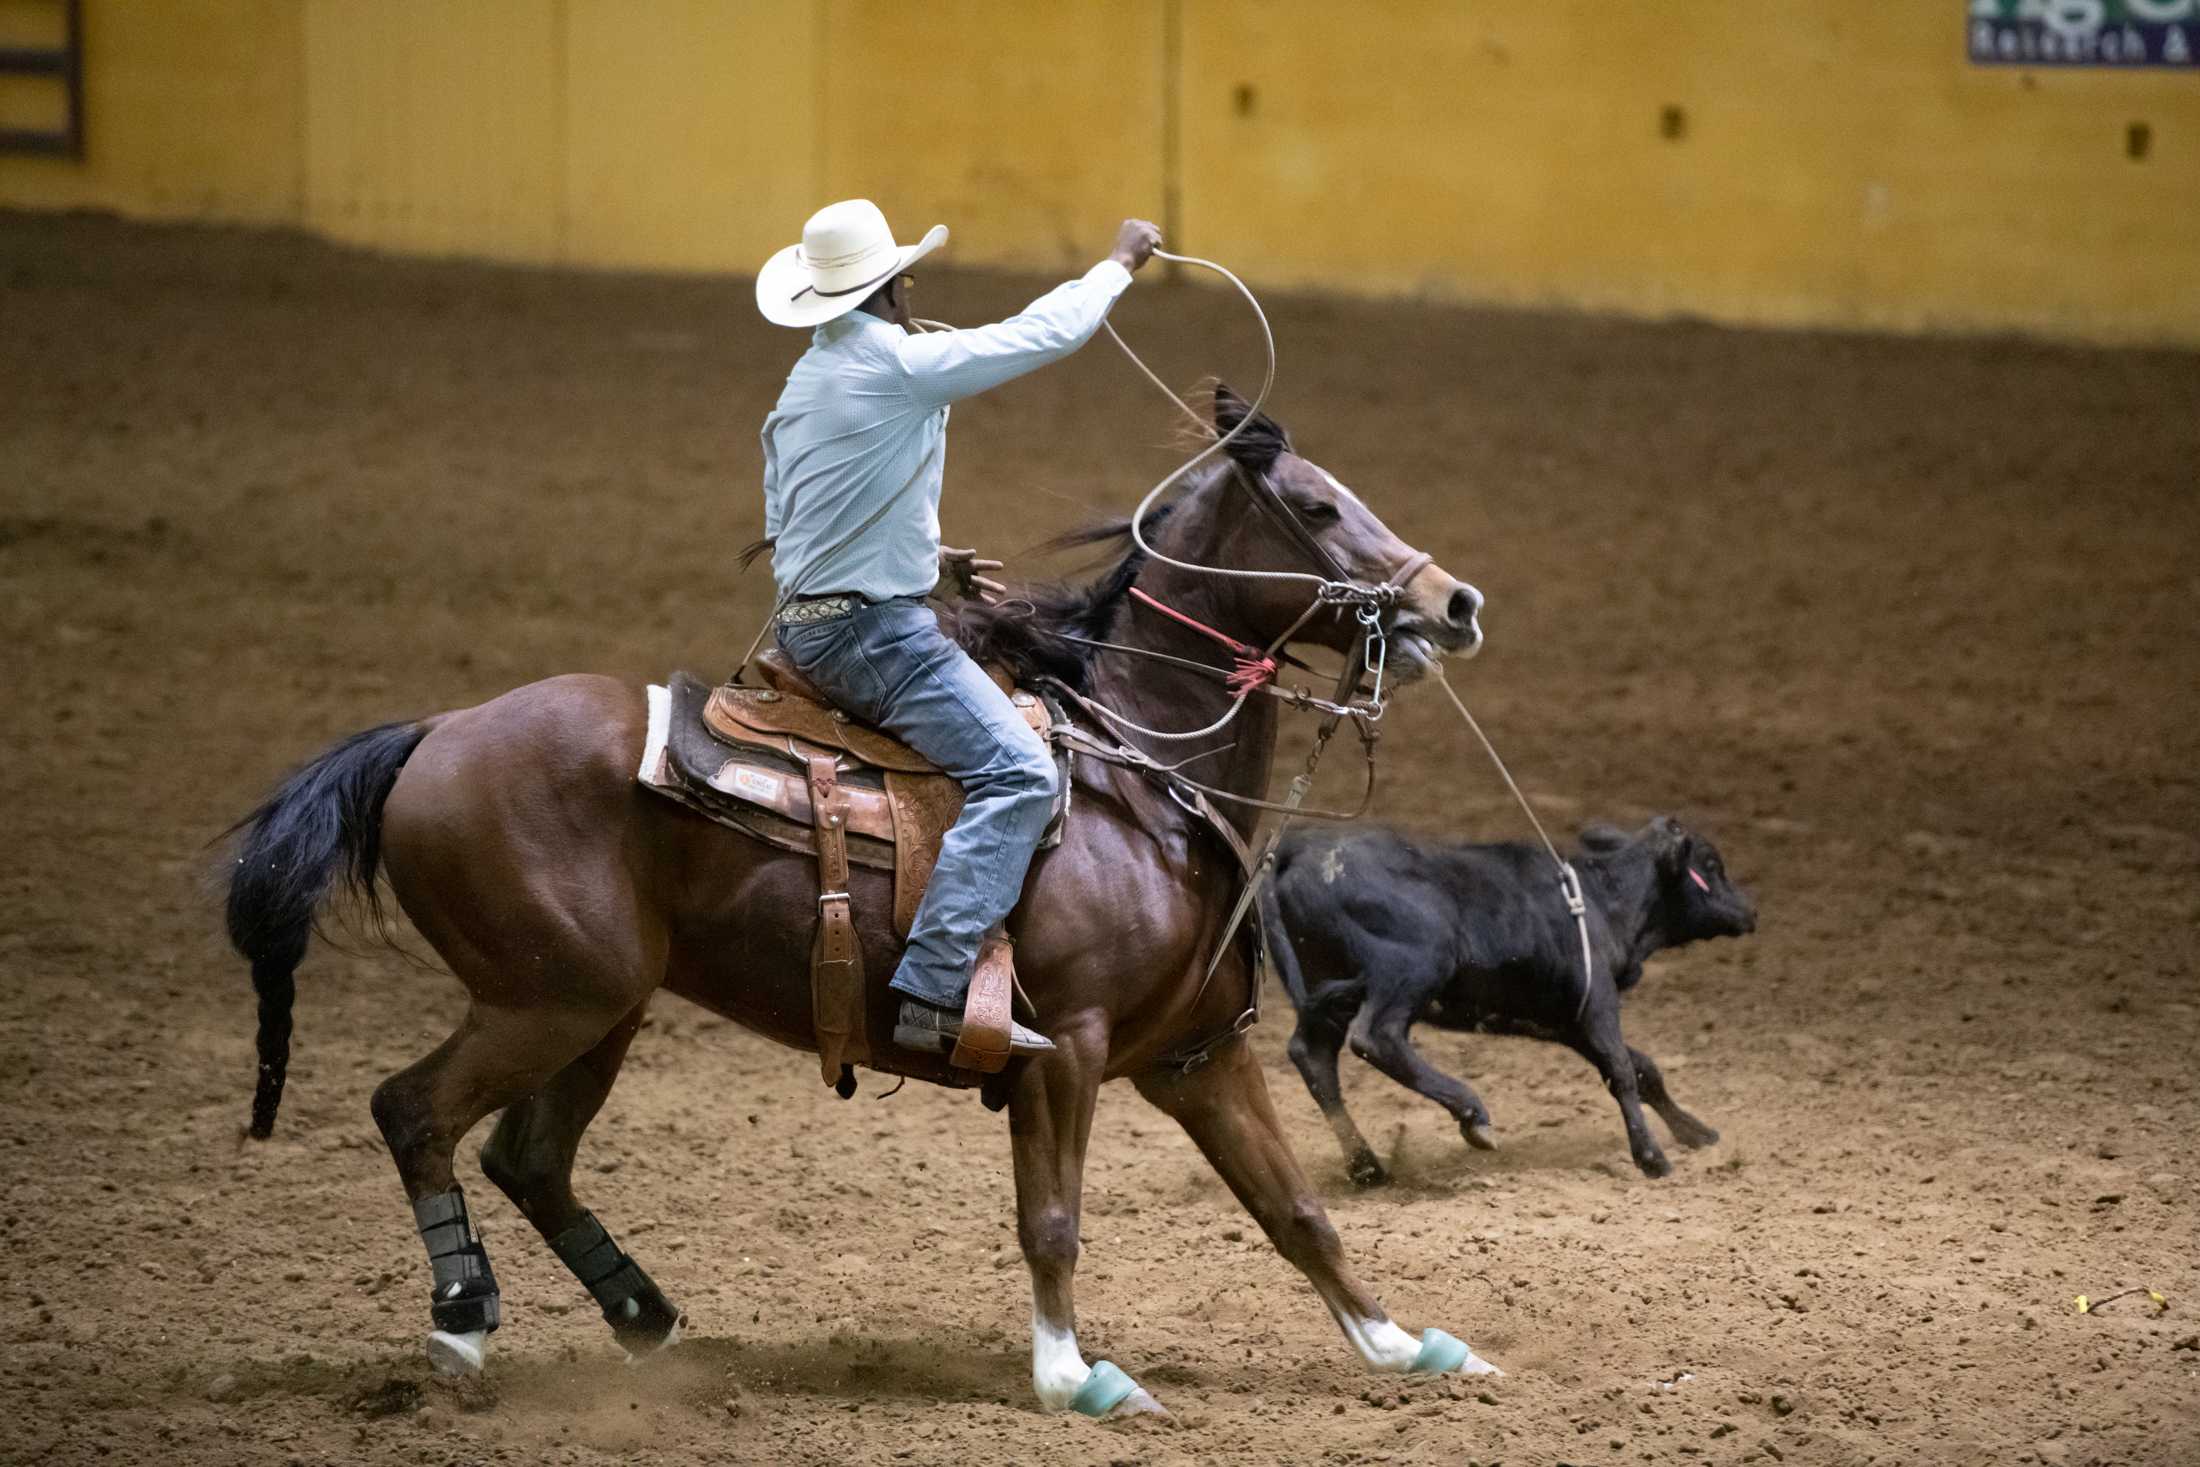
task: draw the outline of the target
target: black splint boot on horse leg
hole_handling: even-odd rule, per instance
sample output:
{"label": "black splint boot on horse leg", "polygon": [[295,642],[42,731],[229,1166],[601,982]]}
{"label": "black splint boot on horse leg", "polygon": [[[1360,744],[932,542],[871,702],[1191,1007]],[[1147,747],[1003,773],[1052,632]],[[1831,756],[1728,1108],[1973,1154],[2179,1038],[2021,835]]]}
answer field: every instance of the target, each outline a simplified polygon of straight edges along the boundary
{"label": "black splint boot on horse leg", "polygon": [[472,1229],[462,1189],[454,1186],[447,1191],[420,1200],[413,1205],[416,1226],[428,1253],[432,1271],[431,1317],[434,1328],[427,1347],[431,1365],[439,1375],[473,1375],[482,1369],[485,1337],[501,1323],[500,1294],[487,1254]]}

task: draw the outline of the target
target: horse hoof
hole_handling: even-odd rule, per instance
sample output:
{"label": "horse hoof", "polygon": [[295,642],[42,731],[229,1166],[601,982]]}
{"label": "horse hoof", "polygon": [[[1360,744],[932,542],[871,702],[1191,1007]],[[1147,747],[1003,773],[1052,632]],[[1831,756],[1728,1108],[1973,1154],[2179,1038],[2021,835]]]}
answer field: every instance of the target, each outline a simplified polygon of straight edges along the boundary
{"label": "horse hoof", "polygon": [[472,1331],[460,1334],[437,1330],[428,1335],[426,1350],[431,1367],[437,1375],[447,1377],[463,1377],[481,1374],[485,1359],[486,1331]]}
{"label": "horse hoof", "polygon": [[1070,1410],[1103,1421],[1124,1421],[1140,1416],[1168,1420],[1170,1414],[1148,1393],[1111,1361],[1102,1360],[1094,1363],[1088,1376],[1069,1403]]}
{"label": "horse hoof", "polygon": [[1423,1332],[1420,1351],[1406,1370],[1410,1374],[1503,1375],[1499,1368],[1480,1358],[1462,1341],[1442,1330],[1431,1327]]}
{"label": "horse hoof", "polygon": [[1142,1387],[1134,1387],[1133,1391],[1102,1418],[1106,1422],[1123,1422],[1138,1419],[1173,1425],[1175,1420],[1171,1413]]}
{"label": "horse hoof", "polygon": [[1350,1179],[1357,1187],[1368,1188],[1384,1185],[1389,1181],[1389,1175],[1379,1162],[1370,1157],[1352,1164],[1347,1171]]}
{"label": "horse hoof", "polygon": [[1497,1151],[1499,1146],[1494,1129],[1487,1121],[1469,1122],[1462,1129],[1466,1140],[1471,1147],[1485,1151]]}
{"label": "horse hoof", "polygon": [[637,1340],[630,1344],[622,1342],[626,1365],[632,1367],[640,1365],[662,1354],[681,1342],[684,1336],[685,1315],[674,1321],[665,1334],[653,1340]]}

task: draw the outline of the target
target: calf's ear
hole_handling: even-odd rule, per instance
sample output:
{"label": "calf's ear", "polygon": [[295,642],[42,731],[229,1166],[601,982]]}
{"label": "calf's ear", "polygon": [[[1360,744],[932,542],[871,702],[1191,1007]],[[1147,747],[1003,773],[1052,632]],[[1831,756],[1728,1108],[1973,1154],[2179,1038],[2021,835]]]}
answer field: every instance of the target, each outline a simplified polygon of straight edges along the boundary
{"label": "calf's ear", "polygon": [[1621,849],[1627,844],[1629,837],[1626,832],[1607,822],[1600,821],[1584,826],[1579,833],[1579,840],[1586,851],[1599,854]]}
{"label": "calf's ear", "polygon": [[1693,836],[1678,820],[1670,816],[1658,816],[1651,823],[1650,830],[1651,842],[1660,866],[1668,870],[1677,870],[1688,858],[1693,842]]}

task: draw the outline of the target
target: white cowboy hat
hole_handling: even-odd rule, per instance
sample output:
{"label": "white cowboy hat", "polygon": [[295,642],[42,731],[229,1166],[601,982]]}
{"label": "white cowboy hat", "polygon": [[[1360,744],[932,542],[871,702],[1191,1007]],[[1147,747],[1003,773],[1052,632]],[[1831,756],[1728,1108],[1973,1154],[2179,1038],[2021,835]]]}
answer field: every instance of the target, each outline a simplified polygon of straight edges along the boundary
{"label": "white cowboy hat", "polygon": [[935,224],[915,246],[897,246],[883,212],[869,199],[853,199],[826,206],[806,221],[801,243],[780,250],[761,268],[756,281],[756,300],[761,313],[776,325],[811,328],[854,310],[876,289],[947,241],[947,227]]}

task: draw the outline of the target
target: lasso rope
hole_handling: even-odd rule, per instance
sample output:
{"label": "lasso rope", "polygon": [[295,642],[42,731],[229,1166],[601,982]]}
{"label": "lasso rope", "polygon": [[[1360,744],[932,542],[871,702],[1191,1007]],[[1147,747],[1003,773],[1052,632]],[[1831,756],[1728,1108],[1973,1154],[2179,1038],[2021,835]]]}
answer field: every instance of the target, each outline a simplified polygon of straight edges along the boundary
{"label": "lasso rope", "polygon": [[1580,936],[1583,957],[1582,972],[1582,989],[1575,1016],[1577,1024],[1585,1010],[1592,984],[1593,965],[1591,944],[1586,921],[1586,903],[1578,874],[1573,866],[1562,858],[1533,809],[1484,731],[1449,683],[1439,663],[1432,667],[1436,681],[1486,752],[1534,830],[1560,874],[1561,889]]}
{"label": "lasso rope", "polygon": [[[1284,803],[1226,796],[1282,814],[1207,966],[1202,993],[1268,868],[1287,824],[1300,812],[1322,749],[1341,717],[1355,717],[1368,739],[1367,724],[1381,715],[1379,644],[1384,634],[1373,612],[1396,594],[1396,581],[1377,588],[1309,573],[1198,565],[1159,552],[1143,535],[1143,522],[1158,499],[1197,467],[1223,451],[1256,420],[1272,389],[1277,371],[1273,328],[1254,294],[1236,274],[1217,262],[1155,249],[1155,257],[1208,270],[1225,278],[1252,310],[1261,332],[1265,361],[1261,385],[1239,421],[1221,434],[1151,368],[1104,317],[1102,327],[1132,365],[1211,441],[1153,485],[1129,518],[1132,542],[1151,559],[1196,573],[1244,579],[1296,581],[1313,585],[1317,593],[1305,612],[1264,652],[1227,638],[1146,596],[1140,601],[1229,645],[1239,665],[1224,677],[1233,697],[1225,714],[1205,728],[1180,733],[1149,729],[1068,688],[1077,703],[1113,726],[1159,740],[1182,741],[1211,736],[1231,723],[1258,689],[1275,693],[1273,657],[1325,605],[1359,604],[1368,642],[1360,655],[1377,671],[1378,685],[1371,707],[1345,702],[1343,684],[1334,703],[1308,698],[1328,715],[1304,769]],[[1562,857],[1496,749],[1448,681],[1439,661],[1430,670],[1503,779],[1558,871],[1561,890],[1582,942],[1583,980],[1575,1020],[1584,1013],[1592,985],[1593,959],[1582,886],[1576,869]],[[1171,766],[1163,766],[1127,747],[1116,752],[1117,758],[1216,795]],[[811,566],[830,560],[883,516],[885,505]],[[791,595],[783,592],[756,638],[757,646]],[[920,332],[954,330],[948,323],[912,317]],[[1373,794],[1372,778],[1358,812],[1363,814]],[[1074,641],[1106,649],[1112,645],[1073,637]]]}

